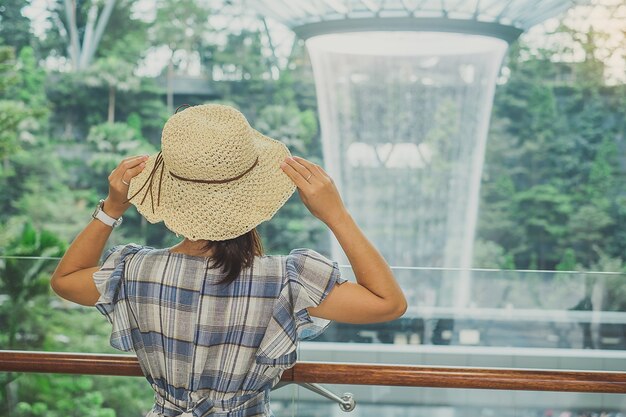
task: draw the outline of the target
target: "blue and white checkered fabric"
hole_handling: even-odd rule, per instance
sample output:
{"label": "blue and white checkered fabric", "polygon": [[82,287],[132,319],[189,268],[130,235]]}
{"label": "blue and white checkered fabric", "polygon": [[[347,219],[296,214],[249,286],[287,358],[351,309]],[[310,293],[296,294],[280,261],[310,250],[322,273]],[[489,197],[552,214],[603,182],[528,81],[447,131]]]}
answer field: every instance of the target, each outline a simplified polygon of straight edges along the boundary
{"label": "blue and white checkered fabric", "polygon": [[252,267],[244,268],[238,278],[229,285],[217,284],[224,276],[220,269],[207,268],[207,259],[131,243],[113,247],[106,252],[102,268],[92,276],[101,295],[95,306],[112,323],[111,346],[122,351],[135,351],[144,374],[155,392],[155,404],[149,415],[172,417],[187,412],[195,417],[214,416],[242,417],[257,416],[274,416],[269,407],[269,390],[280,380],[282,373],[297,362],[297,341],[311,339],[324,332],[330,321],[310,316],[305,308],[319,305],[336,283],[343,283],[337,264],[313,250],[302,248],[292,250],[289,254],[256,257]]}

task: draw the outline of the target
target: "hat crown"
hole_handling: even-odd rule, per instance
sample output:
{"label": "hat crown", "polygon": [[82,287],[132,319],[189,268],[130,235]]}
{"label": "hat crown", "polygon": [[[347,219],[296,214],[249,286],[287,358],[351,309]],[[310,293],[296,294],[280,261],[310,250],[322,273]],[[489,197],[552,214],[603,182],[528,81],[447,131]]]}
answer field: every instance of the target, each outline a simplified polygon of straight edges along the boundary
{"label": "hat crown", "polygon": [[232,107],[214,104],[208,104],[190,107],[172,116],[165,124],[162,135],[162,154],[167,169],[176,175],[187,178],[212,181],[223,180],[236,177],[247,170],[254,164],[258,154],[253,137],[253,131],[244,115]]}

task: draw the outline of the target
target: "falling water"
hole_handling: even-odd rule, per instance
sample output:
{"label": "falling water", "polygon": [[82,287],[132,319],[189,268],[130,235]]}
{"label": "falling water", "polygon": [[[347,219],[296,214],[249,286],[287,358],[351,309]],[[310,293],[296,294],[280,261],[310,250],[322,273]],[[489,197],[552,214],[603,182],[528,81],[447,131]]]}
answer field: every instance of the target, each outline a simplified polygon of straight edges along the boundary
{"label": "falling water", "polygon": [[[326,169],[335,180],[346,205],[357,222],[391,265],[470,268],[478,209],[480,183],[488,125],[497,74],[508,45],[504,41],[483,36],[424,32],[360,32],[317,36],[306,40],[315,75]],[[471,278],[466,274],[445,285],[455,294],[453,303],[458,306],[466,305]],[[332,256],[340,262],[348,262],[334,237]]]}

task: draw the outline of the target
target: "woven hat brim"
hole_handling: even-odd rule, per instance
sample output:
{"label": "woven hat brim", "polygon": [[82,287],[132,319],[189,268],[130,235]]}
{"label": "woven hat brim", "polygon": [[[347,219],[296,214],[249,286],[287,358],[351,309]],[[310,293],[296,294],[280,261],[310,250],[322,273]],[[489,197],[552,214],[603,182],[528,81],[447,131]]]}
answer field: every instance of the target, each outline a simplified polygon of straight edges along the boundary
{"label": "woven hat brim", "polygon": [[[130,201],[151,224],[163,221],[168,229],[191,240],[225,240],[234,238],[248,232],[261,223],[272,218],[296,190],[295,183],[281,170],[280,163],[291,154],[287,147],[282,143],[253,130],[255,143],[259,157],[258,165],[240,179],[222,184],[207,184],[184,181],[173,178],[165,167],[161,187],[160,204],[157,205],[158,182],[162,169],[158,169],[153,178],[152,195],[154,199],[154,212],[150,194],[141,202],[146,188]],[[147,180],[156,160],[157,154],[150,156],[143,171],[131,180],[128,197],[136,193]]]}

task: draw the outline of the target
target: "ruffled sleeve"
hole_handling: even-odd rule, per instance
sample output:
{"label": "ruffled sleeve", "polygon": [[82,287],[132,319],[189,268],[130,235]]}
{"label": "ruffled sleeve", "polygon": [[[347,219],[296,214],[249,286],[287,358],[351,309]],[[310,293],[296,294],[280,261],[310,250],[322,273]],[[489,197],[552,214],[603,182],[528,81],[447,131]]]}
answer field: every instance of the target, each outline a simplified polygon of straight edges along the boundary
{"label": "ruffled sleeve", "polygon": [[324,300],[335,284],[341,284],[347,280],[342,278],[337,263],[310,249],[301,248],[292,250],[285,258],[285,274],[280,294],[275,304],[272,317],[260,346],[256,362],[283,368],[288,368],[294,365],[297,357],[297,342],[301,340],[310,340],[320,335],[330,325],[330,320],[310,316],[307,307],[316,307]]}
{"label": "ruffled sleeve", "polygon": [[93,274],[93,279],[100,296],[95,306],[108,320],[112,325],[112,331],[110,339],[111,346],[121,351],[133,351],[131,332],[133,327],[130,320],[132,313],[128,302],[124,277],[125,262],[143,247],[139,245],[131,243],[132,244],[114,246],[105,253],[103,263],[100,269]]}

